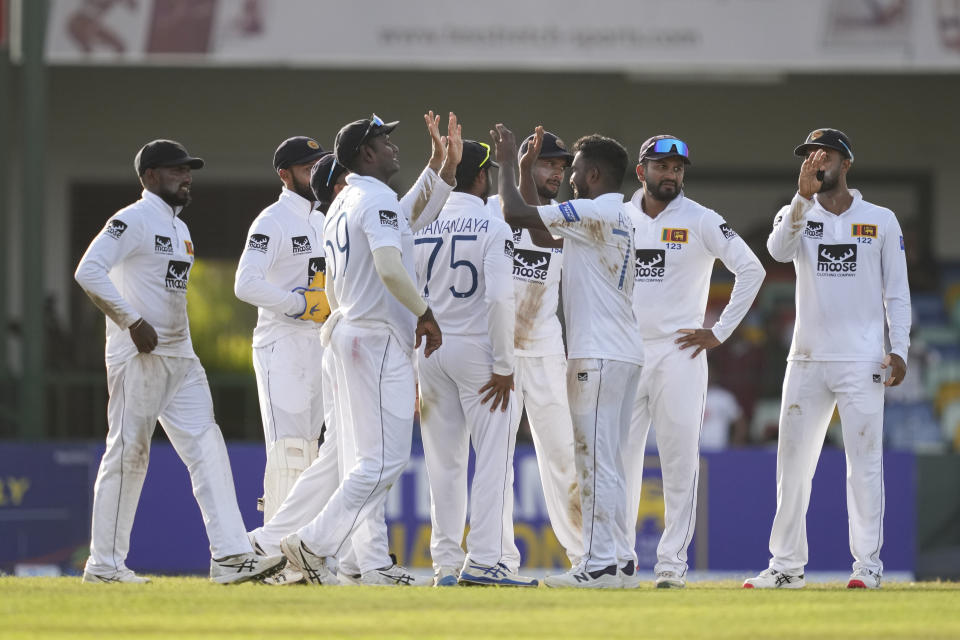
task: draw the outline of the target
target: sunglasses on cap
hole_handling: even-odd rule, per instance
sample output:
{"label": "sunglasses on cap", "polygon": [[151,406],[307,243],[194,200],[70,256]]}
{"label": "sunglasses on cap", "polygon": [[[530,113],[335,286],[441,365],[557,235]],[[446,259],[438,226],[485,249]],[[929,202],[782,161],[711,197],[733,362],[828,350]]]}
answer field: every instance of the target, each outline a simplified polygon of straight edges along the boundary
{"label": "sunglasses on cap", "polygon": [[371,138],[376,137],[378,129],[384,126],[384,122],[380,117],[375,114],[372,114],[367,126],[366,130],[360,140],[356,147],[356,151]]}
{"label": "sunglasses on cap", "polygon": [[689,157],[689,151],[686,143],[676,138],[666,138],[655,141],[652,150],[648,150],[648,153],[652,152],[660,154],[667,153],[675,153],[684,157]]}
{"label": "sunglasses on cap", "polygon": [[485,156],[483,160],[479,163],[478,168],[482,168],[490,159],[491,149],[490,145],[482,142],[477,143],[485,149]]}

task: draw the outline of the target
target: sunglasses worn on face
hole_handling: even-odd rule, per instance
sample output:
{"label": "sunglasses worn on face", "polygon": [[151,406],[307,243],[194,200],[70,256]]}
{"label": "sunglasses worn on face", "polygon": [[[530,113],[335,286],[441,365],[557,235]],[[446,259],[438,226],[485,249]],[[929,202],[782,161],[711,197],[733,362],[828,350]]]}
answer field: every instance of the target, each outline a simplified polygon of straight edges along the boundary
{"label": "sunglasses worn on face", "polygon": [[671,138],[666,138],[655,141],[653,148],[653,152],[658,153],[669,153],[674,152],[684,157],[689,157],[688,145],[679,139]]}

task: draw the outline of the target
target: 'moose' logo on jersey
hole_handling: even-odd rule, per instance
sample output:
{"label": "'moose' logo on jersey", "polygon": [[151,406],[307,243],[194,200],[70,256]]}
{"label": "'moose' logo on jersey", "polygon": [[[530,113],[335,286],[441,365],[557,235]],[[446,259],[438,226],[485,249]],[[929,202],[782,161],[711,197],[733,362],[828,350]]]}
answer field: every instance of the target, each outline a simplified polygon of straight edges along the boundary
{"label": "'moose' logo on jersey", "polygon": [[723,224],[719,225],[720,230],[726,239],[731,239],[736,238],[738,234],[730,227],[728,223],[724,222]]}
{"label": "'moose' logo on jersey", "polygon": [[308,265],[308,282],[312,281],[312,280],[317,273],[325,273],[325,257],[310,257]]}
{"label": "'moose' logo on jersey", "polygon": [[379,210],[379,215],[380,225],[390,227],[394,229],[398,229],[398,220],[397,213],[387,210]]}
{"label": "'moose' logo on jersey", "polygon": [[513,242],[516,244],[520,243],[522,238],[522,233],[523,229],[519,227],[511,227],[512,232],[513,236]]}
{"label": "'moose' logo on jersey", "polygon": [[635,266],[635,278],[638,280],[661,280],[665,272],[665,257],[666,251],[662,249],[636,249],[635,254],[636,259]]}
{"label": "'moose' logo on jersey", "polygon": [[664,228],[662,231],[662,242],[684,243],[688,242],[688,229],[684,229]]}
{"label": "'moose' logo on jersey", "polygon": [[115,219],[110,221],[105,229],[106,234],[116,239],[120,238],[127,228],[127,224],[120,220]]}
{"label": "'moose' logo on jersey", "polygon": [[512,240],[505,240],[504,254],[508,258],[514,258],[514,244]]}
{"label": "'moose' logo on jersey", "polygon": [[186,292],[187,288],[187,281],[191,263],[185,261],[169,260],[165,281],[167,289]]}
{"label": "'moose' logo on jersey", "polygon": [[173,255],[173,245],[171,239],[165,236],[155,235],[155,253]]}
{"label": "'moose' logo on jersey", "polygon": [[803,234],[805,237],[817,239],[823,239],[823,222],[807,221]]}
{"label": "'moose' logo on jersey", "polygon": [[832,245],[820,244],[818,248],[817,269],[819,275],[839,275],[844,276],[855,275],[857,264],[857,244],[840,244]]}
{"label": "'moose' logo on jersey", "polygon": [[538,281],[545,281],[547,276],[551,257],[551,253],[525,249],[515,249],[513,253],[513,276]]}
{"label": "'moose' logo on jersey", "polygon": [[270,238],[266,235],[262,234],[251,234],[248,241],[248,249],[265,253],[267,252]]}
{"label": "'moose' logo on jersey", "polygon": [[312,249],[308,236],[296,236],[291,238],[292,244],[292,251],[293,255],[297,255],[305,253],[309,253]]}

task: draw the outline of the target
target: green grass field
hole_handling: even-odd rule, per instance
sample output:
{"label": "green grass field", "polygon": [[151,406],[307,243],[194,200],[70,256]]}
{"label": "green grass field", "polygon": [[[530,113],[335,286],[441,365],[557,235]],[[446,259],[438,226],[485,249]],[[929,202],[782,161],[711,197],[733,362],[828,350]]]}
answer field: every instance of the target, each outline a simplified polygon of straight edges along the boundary
{"label": "green grass field", "polygon": [[546,638],[811,638],[960,638],[960,583],[890,583],[878,591],[846,590],[840,583],[815,585],[796,591],[741,590],[737,581],[694,583],[683,591],[654,590],[650,585],[631,591],[590,592],[573,590],[484,588],[272,587],[255,584],[216,586],[200,578],[158,577],[149,585],[85,585],[77,578],[4,578],[0,578],[0,639],[9,640],[24,638],[288,638],[311,637],[352,638]]}

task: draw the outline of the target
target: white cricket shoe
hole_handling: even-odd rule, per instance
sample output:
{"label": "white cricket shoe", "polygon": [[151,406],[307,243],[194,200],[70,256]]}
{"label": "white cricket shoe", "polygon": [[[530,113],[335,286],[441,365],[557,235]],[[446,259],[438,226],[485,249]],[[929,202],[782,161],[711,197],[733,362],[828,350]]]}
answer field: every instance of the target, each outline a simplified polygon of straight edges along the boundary
{"label": "white cricket shoe", "polygon": [[425,586],[432,582],[430,579],[417,576],[404,567],[396,563],[394,556],[391,553],[391,559],[394,559],[393,564],[387,567],[364,572],[360,579],[360,584],[367,586]]}
{"label": "white cricket shoe", "polygon": [[309,584],[326,585],[336,585],[340,583],[337,578],[326,564],[326,558],[316,555],[307,548],[296,534],[290,534],[281,540],[281,550],[293,569],[298,570]]}
{"label": "white cricket shoe", "polygon": [[252,552],[227,556],[220,559],[212,559],[210,567],[210,581],[220,584],[230,584],[263,579],[280,572],[286,564],[286,560],[282,555],[272,556],[260,556]]}
{"label": "white cricket shoe", "polygon": [[847,585],[849,589],[859,588],[864,589],[877,589],[881,587],[881,575],[868,569],[862,567],[855,570],[851,575]]}
{"label": "white cricket shoe", "polygon": [[136,575],[132,570],[125,568],[115,573],[109,575],[92,573],[88,571],[84,571],[82,579],[82,583],[121,583],[144,584],[152,582],[149,578]]}
{"label": "white cricket shoe", "polygon": [[618,567],[614,564],[602,569],[587,571],[583,565],[574,568],[563,574],[548,576],[544,579],[544,584],[549,587],[558,588],[568,587],[573,588],[622,588],[623,584]]}
{"label": "white cricket shoe", "polygon": [[460,574],[460,568],[456,567],[440,567],[435,572],[433,582],[433,586],[440,587],[457,586]]}
{"label": "white cricket shoe", "polygon": [[637,588],[640,586],[641,582],[633,560],[630,560],[627,564],[619,568],[619,572],[622,584],[622,588],[629,589]]}
{"label": "white cricket shoe", "polygon": [[502,562],[495,565],[481,565],[467,560],[460,572],[458,583],[462,585],[480,585],[526,587],[538,587],[540,583],[536,579],[519,575],[509,569]]}
{"label": "white cricket shoe", "polygon": [[306,580],[301,572],[288,565],[284,569],[277,573],[262,580],[262,583],[273,586],[287,586],[297,584],[306,584]]}
{"label": "white cricket shoe", "polygon": [[337,576],[339,582],[341,586],[361,586],[362,573],[354,573],[345,569],[341,564],[338,569]]}
{"label": "white cricket shoe", "polygon": [[803,573],[795,574],[789,574],[770,568],[768,568],[755,577],[746,579],[742,588],[777,588],[798,589],[805,587],[805,579]]}
{"label": "white cricket shoe", "polygon": [[655,584],[656,588],[660,589],[679,588],[685,588],[686,584],[685,579],[676,572],[672,571],[661,571],[656,573]]}

